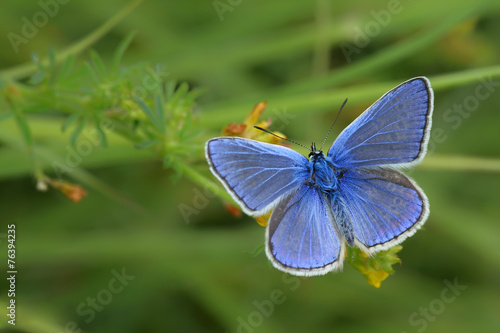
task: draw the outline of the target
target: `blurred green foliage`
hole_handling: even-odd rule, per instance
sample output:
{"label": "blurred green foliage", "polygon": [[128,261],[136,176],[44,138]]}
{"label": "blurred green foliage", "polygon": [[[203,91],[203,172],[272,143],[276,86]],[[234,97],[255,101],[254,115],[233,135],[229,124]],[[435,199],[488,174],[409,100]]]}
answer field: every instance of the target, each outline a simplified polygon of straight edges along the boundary
{"label": "blurred green foliage", "polygon": [[[15,224],[18,274],[16,283],[17,327],[6,324],[7,283],[0,283],[1,329],[23,332],[331,332],[443,332],[499,331],[500,253],[494,246],[500,233],[497,190],[500,185],[498,144],[500,59],[500,3],[496,1],[348,1],[196,1],[70,2],[66,4],[48,0],[39,3],[9,2],[0,11],[1,48],[0,157],[0,252],[7,253],[7,225]],[[263,116],[273,118],[272,128],[300,142],[321,141],[344,98],[350,99],[336,126],[336,134],[383,93],[404,80],[417,75],[429,76],[434,88],[436,104],[429,153],[422,165],[409,171],[430,198],[431,215],[423,230],[404,242],[394,274],[378,290],[367,284],[364,277],[347,264],[343,272],[315,278],[296,278],[273,269],[263,254],[250,255],[264,240],[264,229],[248,217],[236,218],[225,210],[220,197],[207,190],[215,186],[203,157],[203,141],[218,134],[230,122],[240,123],[258,101],[269,101]],[[46,178],[59,179],[53,162],[71,166],[62,179],[86,188],[87,196],[75,204],[56,191],[41,192]],[[7,273],[6,257],[1,254],[2,277]],[[111,120],[111,127],[102,126],[102,119]]]}

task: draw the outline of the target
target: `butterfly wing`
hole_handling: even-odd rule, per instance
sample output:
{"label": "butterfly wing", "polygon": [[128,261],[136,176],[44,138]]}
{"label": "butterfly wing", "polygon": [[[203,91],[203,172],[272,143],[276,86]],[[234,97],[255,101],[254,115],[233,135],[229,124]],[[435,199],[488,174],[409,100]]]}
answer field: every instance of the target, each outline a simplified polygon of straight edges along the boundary
{"label": "butterfly wing", "polygon": [[396,165],[405,166],[418,163],[425,155],[430,133],[433,108],[433,93],[428,79],[424,77],[416,77],[405,82],[388,92],[373,104],[340,134],[330,149],[328,155],[335,165],[340,168],[350,168],[386,165]]}
{"label": "butterfly wing", "polygon": [[317,188],[306,185],[302,185],[281,201],[274,210],[269,221],[269,225],[266,231],[266,254],[275,267],[283,271],[296,275],[303,276],[322,275],[336,269],[341,269],[344,256],[344,242],[340,243],[336,232],[333,226],[333,215],[329,206],[324,199],[323,195]]}
{"label": "butterfly wing", "polygon": [[213,174],[219,179],[226,189],[240,205],[245,213],[254,216],[262,215],[274,207],[284,195],[295,189],[309,178],[308,161],[305,157],[290,149],[282,146],[269,144],[247,139],[232,137],[220,137],[208,141],[205,148],[207,161]]}
{"label": "butterfly wing", "polygon": [[339,181],[339,190],[344,199],[344,208],[353,223],[353,227],[356,245],[368,253],[373,253],[387,249],[402,242],[406,238],[414,234],[425,222],[429,213],[429,206],[427,198],[423,192],[413,180],[400,172],[389,168],[380,168],[376,169],[358,169],[348,170]]}

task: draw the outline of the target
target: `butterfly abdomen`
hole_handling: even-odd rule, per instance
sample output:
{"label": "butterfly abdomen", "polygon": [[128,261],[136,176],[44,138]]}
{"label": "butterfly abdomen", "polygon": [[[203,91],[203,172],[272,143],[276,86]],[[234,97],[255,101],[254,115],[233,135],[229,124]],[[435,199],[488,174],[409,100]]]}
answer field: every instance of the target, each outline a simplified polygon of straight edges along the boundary
{"label": "butterfly abdomen", "polygon": [[350,218],[345,207],[346,207],[341,195],[337,193],[333,193],[325,200],[329,200],[331,203],[333,219],[336,225],[335,227],[338,233],[340,233],[350,247],[354,247],[354,239],[355,239],[353,226]]}

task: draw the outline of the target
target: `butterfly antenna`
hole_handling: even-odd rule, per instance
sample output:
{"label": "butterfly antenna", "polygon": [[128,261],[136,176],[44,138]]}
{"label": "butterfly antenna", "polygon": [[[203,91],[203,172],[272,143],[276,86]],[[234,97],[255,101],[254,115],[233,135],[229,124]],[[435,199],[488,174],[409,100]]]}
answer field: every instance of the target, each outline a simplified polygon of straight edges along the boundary
{"label": "butterfly antenna", "polygon": [[347,98],[346,98],[341,107],[335,119],[333,124],[331,126],[326,136],[320,149],[321,151],[327,139],[331,131],[335,124],[338,119],[341,112],[348,100]]}
{"label": "butterfly antenna", "polygon": [[254,126],[254,128],[255,128],[262,131],[272,135],[281,139],[282,140],[288,141],[292,143],[296,144],[305,148],[309,150],[311,150],[311,149],[301,144],[289,139],[282,137],[271,132],[265,129],[258,126]]}

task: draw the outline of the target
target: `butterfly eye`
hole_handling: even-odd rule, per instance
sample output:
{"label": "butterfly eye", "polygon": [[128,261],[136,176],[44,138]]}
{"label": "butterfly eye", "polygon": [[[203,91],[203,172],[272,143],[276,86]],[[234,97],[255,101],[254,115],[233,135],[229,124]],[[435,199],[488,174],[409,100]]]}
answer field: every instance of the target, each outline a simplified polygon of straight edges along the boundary
{"label": "butterfly eye", "polygon": [[317,157],[321,157],[323,156],[323,152],[320,150],[314,150],[310,152],[308,156],[309,158],[309,160],[315,161],[319,158]]}
{"label": "butterfly eye", "polygon": [[317,156],[319,155],[319,151],[315,150],[314,150],[310,152],[308,156],[310,157],[313,156]]}

